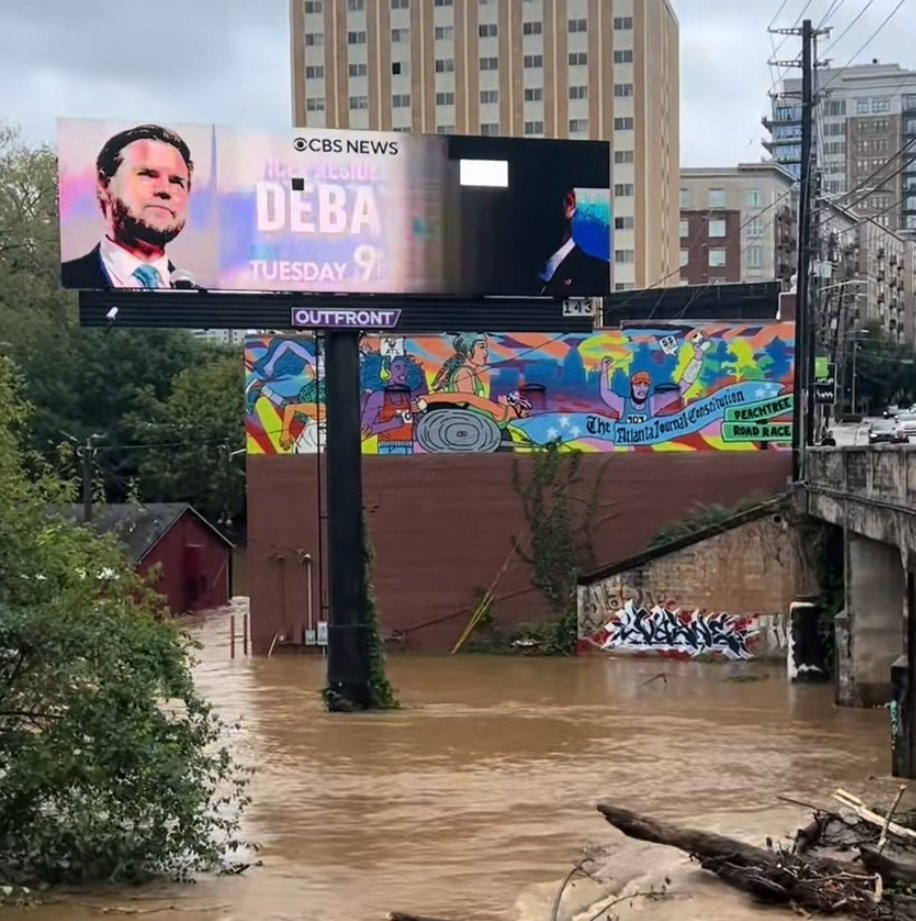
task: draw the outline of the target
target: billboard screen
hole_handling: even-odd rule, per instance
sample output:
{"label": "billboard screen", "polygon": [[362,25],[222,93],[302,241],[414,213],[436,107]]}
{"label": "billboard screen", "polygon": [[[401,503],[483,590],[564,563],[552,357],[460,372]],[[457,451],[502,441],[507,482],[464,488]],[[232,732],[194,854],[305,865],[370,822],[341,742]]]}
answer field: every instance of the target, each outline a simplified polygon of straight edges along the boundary
{"label": "billboard screen", "polygon": [[73,289],[202,288],[207,290],[450,296],[498,295],[575,297],[604,295],[610,291],[611,218],[609,146],[603,142],[445,136],[311,129],[271,132],[206,125],[165,125],[68,119],[59,121],[59,161],[62,285]]}

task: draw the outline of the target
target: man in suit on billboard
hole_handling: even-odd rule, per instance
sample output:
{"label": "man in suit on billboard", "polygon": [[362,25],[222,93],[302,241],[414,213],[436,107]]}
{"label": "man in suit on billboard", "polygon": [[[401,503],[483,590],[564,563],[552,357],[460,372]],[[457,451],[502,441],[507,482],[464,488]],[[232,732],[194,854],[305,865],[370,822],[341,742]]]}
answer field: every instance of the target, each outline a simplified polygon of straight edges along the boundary
{"label": "man in suit on billboard", "polygon": [[556,297],[597,296],[608,293],[610,285],[610,272],[609,263],[588,254],[575,242],[572,232],[572,225],[577,205],[575,189],[570,187],[562,197],[562,226],[558,248],[547,260],[540,274],[542,285],[542,294]]}
{"label": "man in suit on billboard", "polygon": [[193,166],[188,145],[175,132],[157,125],[142,125],[118,133],[106,141],[96,159],[97,198],[105,224],[105,232],[98,245],[81,257],[61,264],[61,280],[64,287],[85,289],[194,287],[187,277],[174,281],[176,271],[164,248],[180,234],[186,224]]}

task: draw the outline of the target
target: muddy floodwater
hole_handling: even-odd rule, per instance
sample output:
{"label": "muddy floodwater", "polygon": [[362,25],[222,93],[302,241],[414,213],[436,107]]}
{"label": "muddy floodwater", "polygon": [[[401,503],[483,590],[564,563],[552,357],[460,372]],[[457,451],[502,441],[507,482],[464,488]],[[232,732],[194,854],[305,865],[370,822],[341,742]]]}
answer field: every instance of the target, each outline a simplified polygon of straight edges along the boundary
{"label": "muddy floodwater", "polygon": [[392,909],[459,919],[549,920],[552,896],[586,844],[600,845],[606,883],[582,882],[570,892],[571,905],[592,906],[604,890],[642,892],[671,879],[665,900],[622,903],[613,910],[621,917],[711,921],[796,917],[788,912],[760,909],[691,865],[679,852],[628,841],[599,818],[594,805],[602,797],[628,807],[762,842],[765,836],[792,833],[806,812],[777,800],[777,794],[824,801],[837,785],[860,792],[895,789],[887,777],[889,731],[886,711],[836,710],[828,688],[788,687],[779,666],[678,664],[663,661],[559,660],[479,658],[395,658],[388,668],[405,706],[399,713],[330,717],[319,705],[324,663],[316,658],[229,659],[226,615],[215,615],[191,626],[205,646],[197,672],[200,685],[227,720],[242,719],[231,741],[241,759],[257,767],[245,834],[262,845],[262,865],[239,877],[203,880],[192,886],[169,885],[69,895],[34,910],[2,913],[14,921],[87,921],[105,915],[149,915],[157,921],[293,921],[379,921]]}

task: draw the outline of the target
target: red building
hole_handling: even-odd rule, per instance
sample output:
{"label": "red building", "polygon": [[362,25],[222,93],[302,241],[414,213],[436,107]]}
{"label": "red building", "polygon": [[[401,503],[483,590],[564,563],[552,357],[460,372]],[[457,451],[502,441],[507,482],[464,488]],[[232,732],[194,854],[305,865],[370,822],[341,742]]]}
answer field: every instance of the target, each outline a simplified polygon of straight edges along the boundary
{"label": "red building", "polygon": [[[187,503],[154,503],[145,505],[117,504],[98,506],[93,509],[92,526],[99,533],[113,535],[123,547],[139,572],[144,575],[157,566],[162,568],[156,588],[166,599],[173,614],[204,610],[227,604],[231,595],[231,563],[232,543]],[[83,519],[82,506],[70,506],[67,516],[80,523]]]}

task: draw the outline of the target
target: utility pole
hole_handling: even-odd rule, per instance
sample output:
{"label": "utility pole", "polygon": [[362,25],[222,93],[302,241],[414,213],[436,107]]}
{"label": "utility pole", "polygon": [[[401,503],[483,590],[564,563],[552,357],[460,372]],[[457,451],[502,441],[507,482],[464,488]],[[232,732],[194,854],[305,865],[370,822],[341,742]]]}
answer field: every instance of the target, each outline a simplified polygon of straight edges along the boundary
{"label": "utility pole", "polygon": [[96,443],[105,437],[97,433],[89,436],[84,444],[78,445],[76,453],[81,465],[81,485],[83,512],[83,522],[87,524],[91,523],[93,514],[92,479],[93,465],[96,454]]}
{"label": "utility pole", "polygon": [[[802,36],[801,68],[802,72],[801,111],[801,149],[798,226],[799,230],[796,294],[796,332],[794,382],[795,410],[793,421],[793,479],[797,481],[803,477],[806,446],[813,440],[813,385],[815,332],[811,306],[812,218],[812,189],[815,173],[812,154],[813,127],[815,102],[814,83],[814,39],[823,31],[814,29],[811,20],[805,19],[800,30],[796,28],[771,30],[779,34]],[[773,61],[775,66],[798,67],[799,61],[783,62]]]}
{"label": "utility pole", "polygon": [[354,330],[333,330],[326,333],[325,371],[327,434],[326,464],[329,603],[327,684],[329,709],[343,711],[367,709],[370,703],[369,628],[367,621],[367,592],[363,545],[362,459],[361,455],[359,333]]}

